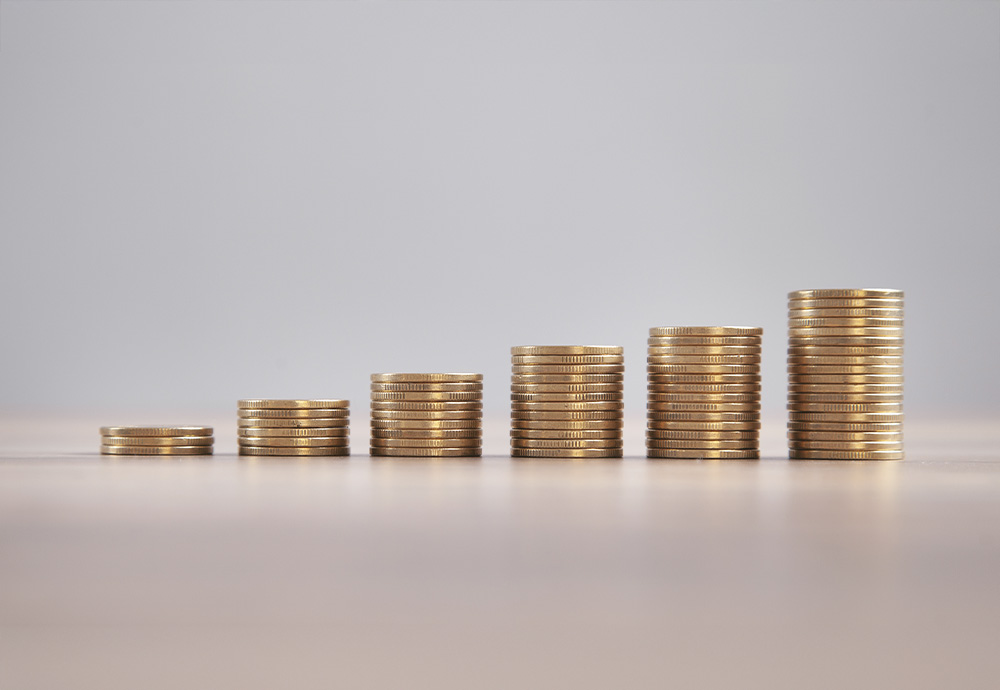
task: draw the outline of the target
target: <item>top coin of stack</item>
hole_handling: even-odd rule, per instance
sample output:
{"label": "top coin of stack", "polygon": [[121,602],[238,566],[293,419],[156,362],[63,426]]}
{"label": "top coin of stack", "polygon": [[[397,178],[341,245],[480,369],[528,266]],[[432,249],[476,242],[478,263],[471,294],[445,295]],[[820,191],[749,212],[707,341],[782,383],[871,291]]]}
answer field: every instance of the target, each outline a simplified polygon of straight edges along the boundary
{"label": "top coin of stack", "polygon": [[474,373],[384,373],[371,375],[371,442],[370,451],[372,456],[421,457],[478,457],[482,455],[482,403],[483,375]]}
{"label": "top coin of stack", "polygon": [[238,402],[239,454],[247,456],[346,456],[350,454],[349,443],[349,401],[337,399],[309,400],[267,399],[245,399]]}
{"label": "top coin of stack", "polygon": [[101,438],[101,453],[117,455],[212,455],[214,440],[212,427],[200,426],[110,426],[100,428]]}
{"label": "top coin of stack", "polygon": [[622,458],[623,386],[624,356],[621,346],[523,346],[512,348],[512,379],[511,390],[512,408],[511,453],[513,457],[591,458]]}
{"label": "top coin of stack", "polygon": [[789,294],[788,405],[789,413],[788,432],[790,457],[797,459],[903,459],[903,291],[890,289],[829,289],[796,291]]}
{"label": "top coin of stack", "polygon": [[650,329],[648,343],[647,456],[651,458],[706,458],[759,459],[761,327],[665,327]]}

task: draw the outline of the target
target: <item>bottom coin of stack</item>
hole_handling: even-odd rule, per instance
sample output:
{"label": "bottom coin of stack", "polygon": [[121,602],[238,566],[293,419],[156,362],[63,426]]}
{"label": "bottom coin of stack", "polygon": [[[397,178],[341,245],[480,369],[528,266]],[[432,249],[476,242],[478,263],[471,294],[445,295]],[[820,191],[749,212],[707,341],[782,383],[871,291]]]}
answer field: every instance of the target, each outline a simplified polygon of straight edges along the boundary
{"label": "bottom coin of stack", "polygon": [[621,346],[523,346],[512,348],[511,411],[511,457],[560,458],[622,458],[623,386],[624,356]]}
{"label": "bottom coin of stack", "polygon": [[262,399],[245,399],[238,402],[239,429],[238,442],[240,456],[346,456],[350,454],[349,441],[349,401],[336,399],[311,400]]}
{"label": "bottom coin of stack", "polygon": [[759,459],[761,327],[664,327],[650,329],[648,347],[647,457],[683,459]]}
{"label": "bottom coin of stack", "polygon": [[159,456],[170,455],[174,456],[209,455],[213,453],[214,440],[212,427],[186,426],[119,426],[101,427],[101,453],[112,455],[154,455]]}
{"label": "bottom coin of stack", "polygon": [[371,431],[370,452],[372,456],[390,457],[478,457],[482,455],[482,403],[483,375],[474,373],[384,373],[371,375]]}

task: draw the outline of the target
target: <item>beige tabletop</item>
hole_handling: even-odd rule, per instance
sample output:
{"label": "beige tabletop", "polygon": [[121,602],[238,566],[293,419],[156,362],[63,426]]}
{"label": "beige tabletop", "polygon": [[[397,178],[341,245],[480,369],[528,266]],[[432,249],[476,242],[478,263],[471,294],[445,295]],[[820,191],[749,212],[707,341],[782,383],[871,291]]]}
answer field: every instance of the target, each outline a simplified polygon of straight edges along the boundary
{"label": "beige tabletop", "polygon": [[[1000,669],[1000,453],[990,424],[907,423],[908,460],[900,462],[791,462],[775,453],[758,461],[516,461],[501,455],[476,460],[238,459],[220,440],[220,454],[210,459],[135,459],[99,457],[92,420],[19,420],[6,419],[0,461],[0,688],[515,688],[751,687],[768,688],[997,688]],[[365,435],[356,431],[355,452],[364,452]]]}

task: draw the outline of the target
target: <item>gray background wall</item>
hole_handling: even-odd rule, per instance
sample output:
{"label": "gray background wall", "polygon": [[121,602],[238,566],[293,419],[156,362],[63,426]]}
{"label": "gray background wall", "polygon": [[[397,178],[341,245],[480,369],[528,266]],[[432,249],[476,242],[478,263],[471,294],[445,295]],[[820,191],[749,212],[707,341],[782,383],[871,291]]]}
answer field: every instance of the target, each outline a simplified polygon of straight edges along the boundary
{"label": "gray background wall", "polygon": [[786,292],[806,287],[898,287],[907,290],[907,398],[910,414],[994,414],[999,411],[997,280],[1000,233],[1000,6],[996,2],[607,3],[0,2],[0,324],[0,406],[8,410],[231,410],[243,396],[349,396],[364,411],[369,373],[394,370],[481,371],[487,375],[487,411],[501,415],[506,408],[511,344],[588,343],[626,345],[629,407],[642,414],[646,329],[661,324],[752,324],[765,326],[765,409],[778,414],[783,407]]}

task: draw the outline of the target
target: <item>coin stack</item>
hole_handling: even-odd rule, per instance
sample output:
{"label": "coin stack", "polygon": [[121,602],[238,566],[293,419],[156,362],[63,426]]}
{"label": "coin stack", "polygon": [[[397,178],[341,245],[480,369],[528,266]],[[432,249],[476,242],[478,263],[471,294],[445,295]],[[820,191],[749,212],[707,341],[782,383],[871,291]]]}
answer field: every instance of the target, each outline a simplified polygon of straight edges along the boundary
{"label": "coin stack", "polygon": [[648,343],[647,457],[685,459],[759,459],[760,399],[761,382],[760,371],[762,327],[660,327],[650,329]]}
{"label": "coin stack", "polygon": [[119,455],[212,455],[214,440],[212,427],[198,426],[111,426],[101,428],[101,454]]}
{"label": "coin stack", "polygon": [[624,365],[623,348],[619,346],[523,346],[512,348],[512,394],[511,452],[512,457],[585,458],[622,458],[623,396],[623,379]]}
{"label": "coin stack", "polygon": [[826,289],[797,291],[789,294],[788,405],[789,412],[788,431],[790,457],[794,459],[825,459],[890,460],[903,459],[903,291],[890,289]]}
{"label": "coin stack", "polygon": [[238,402],[238,436],[239,454],[246,456],[346,456],[350,455],[349,440],[349,401],[336,399],[313,400],[245,399]]}
{"label": "coin stack", "polygon": [[482,403],[483,375],[474,373],[386,373],[371,375],[371,431],[370,452],[372,456],[417,457],[478,457],[482,455]]}

